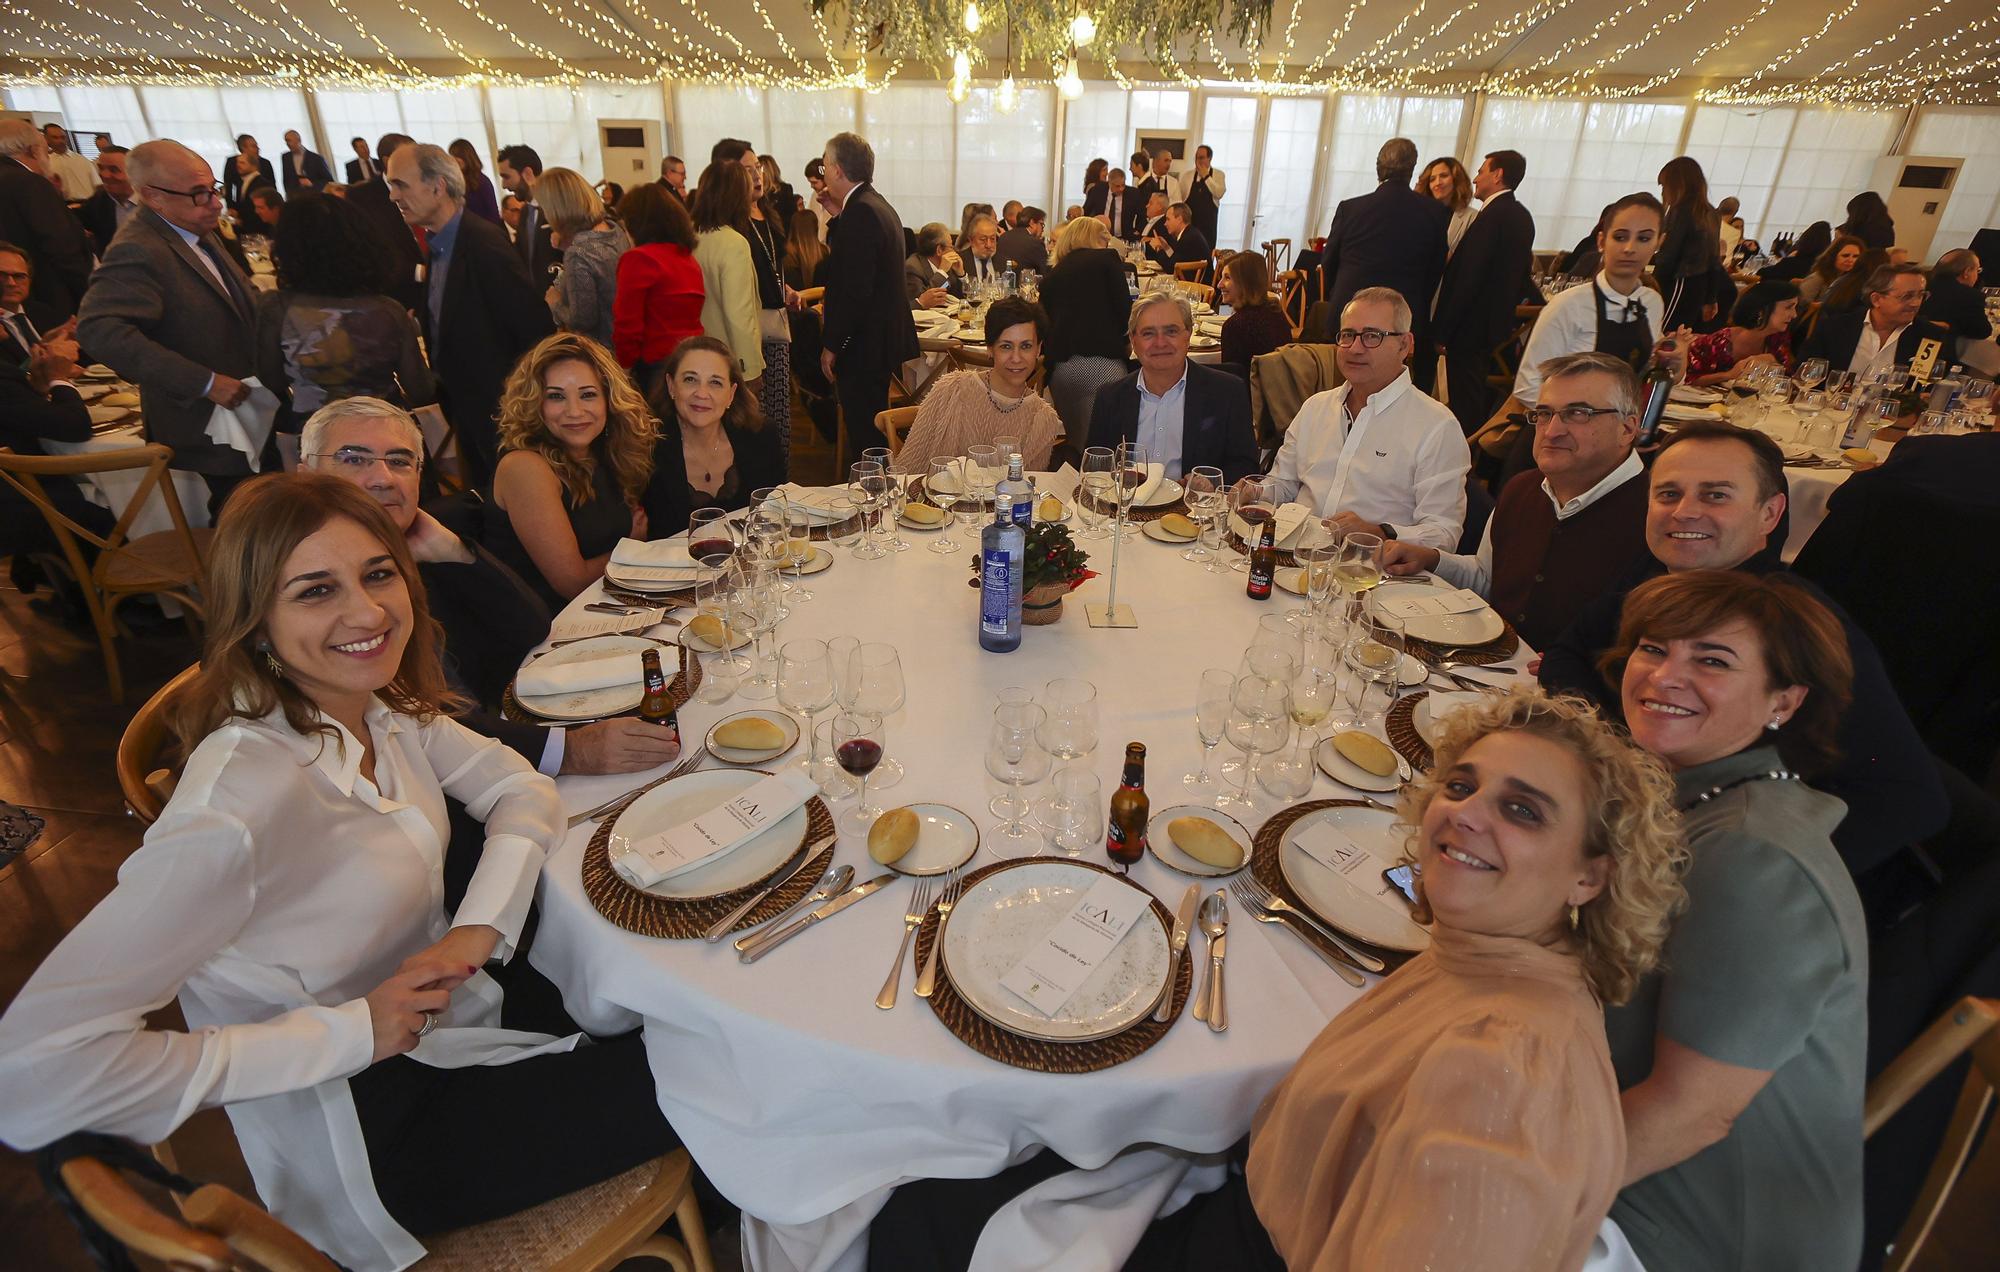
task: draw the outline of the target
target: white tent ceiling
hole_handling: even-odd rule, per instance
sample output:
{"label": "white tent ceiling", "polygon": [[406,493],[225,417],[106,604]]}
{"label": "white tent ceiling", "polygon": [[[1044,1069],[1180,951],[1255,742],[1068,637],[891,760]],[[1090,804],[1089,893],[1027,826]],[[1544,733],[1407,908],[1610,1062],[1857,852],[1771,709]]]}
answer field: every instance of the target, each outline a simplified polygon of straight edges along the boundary
{"label": "white tent ceiling", "polygon": [[[1240,43],[1223,35],[1186,42],[1165,59],[1133,48],[1086,50],[1083,74],[1157,81],[1191,78],[1310,82],[1353,90],[1718,94],[1874,102],[1985,103],[2000,100],[2000,14],[1989,0],[1938,0],[1921,10],[1878,0],[1368,0],[1275,0],[1260,70]],[[395,0],[13,0],[0,13],[0,74],[26,79],[167,79],[195,76],[246,81],[277,74],[325,82],[388,76],[731,79],[805,84],[852,75],[860,63],[837,5],[822,25],[805,0],[737,0],[708,7],[699,0],[457,0],[450,4]],[[1002,0],[988,0],[977,77],[998,78],[1006,40]],[[872,81],[891,71],[904,78],[941,79],[943,66],[874,58],[865,62]],[[957,0],[900,0],[899,9],[949,12]],[[1047,77],[1048,67],[1022,67],[1023,79]]]}

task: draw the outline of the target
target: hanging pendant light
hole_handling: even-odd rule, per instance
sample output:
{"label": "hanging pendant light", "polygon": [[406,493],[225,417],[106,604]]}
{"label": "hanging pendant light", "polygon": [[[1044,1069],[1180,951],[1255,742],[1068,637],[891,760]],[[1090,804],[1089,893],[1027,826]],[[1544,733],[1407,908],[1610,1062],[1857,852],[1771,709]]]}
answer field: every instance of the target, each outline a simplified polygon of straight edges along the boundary
{"label": "hanging pendant light", "polygon": [[1001,114],[1012,114],[1018,105],[1018,94],[1016,82],[1010,71],[1000,83],[996,97],[996,107]]}
{"label": "hanging pendant light", "polygon": [[1073,18],[1070,28],[1072,42],[1079,48],[1088,46],[1094,40],[1097,30],[1094,20],[1088,12],[1080,12]]}
{"label": "hanging pendant light", "polygon": [[964,28],[968,33],[975,34],[981,29],[982,19],[976,0],[967,0],[963,14],[963,22]]}
{"label": "hanging pendant light", "polygon": [[1076,58],[1072,55],[1067,61],[1063,71],[1057,82],[1057,86],[1062,97],[1067,100],[1076,100],[1082,95],[1084,87],[1079,73]]}

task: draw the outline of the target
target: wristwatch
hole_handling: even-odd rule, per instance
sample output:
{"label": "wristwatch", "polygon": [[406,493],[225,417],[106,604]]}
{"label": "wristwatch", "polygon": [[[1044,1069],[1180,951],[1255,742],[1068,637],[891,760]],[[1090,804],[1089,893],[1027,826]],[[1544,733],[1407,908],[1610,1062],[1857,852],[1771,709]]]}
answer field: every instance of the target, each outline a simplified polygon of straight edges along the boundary
{"label": "wristwatch", "polygon": [[1379,528],[1381,533],[1381,537],[1386,541],[1394,541],[1398,537],[1393,526],[1387,523],[1382,523]]}

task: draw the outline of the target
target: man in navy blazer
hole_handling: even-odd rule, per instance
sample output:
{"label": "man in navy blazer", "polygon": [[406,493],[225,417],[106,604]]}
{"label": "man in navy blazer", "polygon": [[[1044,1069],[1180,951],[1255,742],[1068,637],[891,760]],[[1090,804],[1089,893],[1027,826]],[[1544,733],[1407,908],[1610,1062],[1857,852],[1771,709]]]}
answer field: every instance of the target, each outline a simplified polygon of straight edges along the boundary
{"label": "man in navy blazer", "polygon": [[858,458],[861,450],[886,444],[874,421],[888,405],[889,380],[897,368],[920,354],[904,278],[904,231],[897,212],[872,186],[876,156],[866,140],[845,131],[828,140],[822,159],[825,190],[818,196],[821,208],[836,215],[829,236],[830,255],[825,264],[821,370],[832,382],[846,422],[849,454],[840,457],[842,465]]}
{"label": "man in navy blazer", "polygon": [[1141,369],[1097,390],[1088,439],[1089,446],[1115,447],[1123,441],[1145,443],[1149,461],[1163,464],[1167,476],[1178,478],[1198,465],[1220,467],[1226,484],[1259,470],[1259,456],[1250,417],[1247,383],[1241,378],[1188,360],[1187,351],[1193,323],[1190,304],[1175,293],[1155,292],[1133,303],[1128,320],[1130,343]]}
{"label": "man in navy blazer", "polygon": [[[1444,204],[1411,188],[1418,155],[1413,141],[1395,137],[1381,146],[1376,163],[1379,186],[1374,192],[1343,201],[1337,208],[1320,261],[1332,314],[1338,315],[1357,291],[1370,287],[1388,287],[1411,300],[1418,348],[1423,347],[1429,320],[1428,298],[1434,295],[1446,263],[1449,210]],[[1431,387],[1419,377],[1423,368],[1413,361],[1411,374],[1421,389]]]}
{"label": "man in navy blazer", "polygon": [[1446,355],[1449,405],[1468,436],[1486,422],[1493,405],[1493,392],[1487,381],[1492,352],[1517,329],[1516,306],[1526,289],[1532,269],[1535,230],[1533,217],[1513,193],[1525,174],[1525,159],[1517,151],[1501,150],[1488,154],[1474,178],[1474,190],[1484,204],[1452,252],[1437,298],[1430,336]]}

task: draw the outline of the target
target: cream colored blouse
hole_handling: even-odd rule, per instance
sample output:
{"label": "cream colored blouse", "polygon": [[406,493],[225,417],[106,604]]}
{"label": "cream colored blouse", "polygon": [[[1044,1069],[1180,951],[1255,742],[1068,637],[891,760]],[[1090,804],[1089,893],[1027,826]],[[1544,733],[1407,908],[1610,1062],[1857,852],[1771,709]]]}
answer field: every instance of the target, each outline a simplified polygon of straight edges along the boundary
{"label": "cream colored blouse", "polygon": [[1625,1152],[1623,1121],[1599,1005],[1573,956],[1518,939],[1477,936],[1439,926],[1432,948],[1389,977],[1329,1024],[1260,1108],[1254,1122],[1246,1177],[1253,1206],[1289,1269],[1340,1272],[1361,1269],[1485,1272],[1499,1268],[1576,1272],[1616,1194]]}
{"label": "cream colored blouse", "polygon": [[984,369],[965,369],[943,375],[926,396],[895,459],[902,472],[924,473],[931,459],[962,456],[968,446],[991,443],[998,436],[1019,437],[1026,470],[1046,472],[1054,444],[1064,436],[1061,422],[1049,400],[1034,392],[1017,401],[991,394]]}

